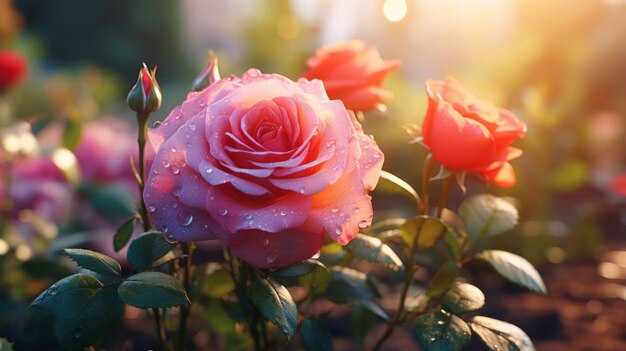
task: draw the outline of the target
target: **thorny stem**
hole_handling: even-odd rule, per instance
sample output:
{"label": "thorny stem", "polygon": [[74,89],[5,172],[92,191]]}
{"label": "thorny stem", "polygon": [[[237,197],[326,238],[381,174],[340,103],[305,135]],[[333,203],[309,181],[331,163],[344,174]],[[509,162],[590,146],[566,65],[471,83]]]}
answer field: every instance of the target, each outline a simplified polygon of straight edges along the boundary
{"label": "thorny stem", "polygon": [[[192,256],[195,249],[195,242],[182,242],[181,247],[185,258],[185,262],[183,270],[183,284],[185,291],[189,292],[192,284]],[[185,337],[187,324],[187,320],[189,316],[191,306],[187,304],[181,306],[181,312],[180,317],[178,334],[179,340],[179,344],[178,349],[181,351],[185,351]]]}
{"label": "thorny stem", "polygon": [[448,198],[449,191],[454,181],[454,175],[451,175],[445,179],[443,183],[442,188],[439,199],[438,204],[436,215],[437,218],[441,218],[442,213]]}

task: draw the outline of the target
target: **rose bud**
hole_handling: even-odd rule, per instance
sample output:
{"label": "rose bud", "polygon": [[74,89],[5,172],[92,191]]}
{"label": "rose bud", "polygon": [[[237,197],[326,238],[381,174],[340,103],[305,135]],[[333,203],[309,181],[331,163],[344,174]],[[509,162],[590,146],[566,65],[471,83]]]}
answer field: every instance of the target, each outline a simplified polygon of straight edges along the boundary
{"label": "rose bud", "polygon": [[358,111],[374,109],[377,105],[389,101],[393,96],[392,92],[382,89],[383,81],[390,72],[398,68],[402,63],[398,60],[384,61],[375,47],[371,46],[367,47],[363,41],[351,41],[324,47],[316,50],[315,55],[307,60],[308,71],[303,73],[303,77],[309,79],[318,79],[322,80],[327,93],[330,99],[340,99],[348,109]]}
{"label": "rose bud", "polygon": [[319,251],[327,234],[340,244],[347,244],[361,230],[369,227],[373,216],[371,198],[366,192],[374,188],[378,180],[384,156],[372,138],[364,134],[359,123],[340,101],[329,101],[321,81],[301,79],[295,82],[276,74],[268,75],[251,68],[240,78],[232,76],[218,81],[202,91],[190,93],[182,105],[174,109],[160,126],[149,131],[149,155],[147,159],[151,165],[143,196],[153,224],[170,239],[184,241],[218,239],[228,246],[234,255],[257,267],[266,268],[288,266],[311,257]]}
{"label": "rose bud", "polygon": [[24,58],[18,53],[7,51],[0,51],[0,92],[12,87],[21,81],[26,74],[27,68],[27,64]]}
{"label": "rose bud", "polygon": [[425,86],[428,99],[428,107],[422,127],[423,142],[430,150],[434,158],[446,168],[452,171],[465,171],[477,174],[490,182],[503,187],[511,187],[515,182],[515,173],[509,161],[520,156],[522,151],[511,146],[516,139],[524,136],[527,127],[512,112],[495,106],[451,77],[444,81],[428,80]]}
{"label": "rose bud", "polygon": [[160,88],[155,77],[156,67],[150,72],[144,62],[142,69],[139,72],[138,79],[135,85],[131,89],[128,95],[127,100],[128,106],[134,111],[141,114],[145,114],[157,111],[160,107],[162,98]]}
{"label": "rose bud", "polygon": [[194,80],[192,87],[192,91],[200,91],[208,87],[217,81],[221,80],[220,76],[218,64],[218,59],[216,55],[211,51],[209,51],[210,59],[207,65],[204,69]]}

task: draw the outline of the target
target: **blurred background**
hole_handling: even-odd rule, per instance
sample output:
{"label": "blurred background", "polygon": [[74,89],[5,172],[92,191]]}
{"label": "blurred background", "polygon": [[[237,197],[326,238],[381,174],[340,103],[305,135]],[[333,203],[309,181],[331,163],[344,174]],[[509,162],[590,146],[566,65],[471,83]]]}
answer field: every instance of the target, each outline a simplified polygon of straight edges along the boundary
{"label": "blurred background", "polygon": [[[626,0],[549,1],[532,0],[280,0],[263,2],[250,0],[108,1],[72,1],[0,0],[0,50],[19,52],[27,61],[27,73],[21,83],[0,92],[0,129],[5,151],[1,154],[5,197],[24,198],[20,208],[4,209],[0,245],[0,335],[24,341],[36,333],[32,348],[55,344],[41,327],[43,317],[29,315],[26,305],[54,280],[64,276],[74,267],[56,256],[60,248],[79,245],[112,252],[111,239],[117,225],[131,213],[135,191],[127,160],[134,151],[134,118],[124,101],[135,80],[142,62],[158,67],[157,76],[164,96],[162,109],[153,115],[154,121],[164,119],[170,110],[184,100],[193,80],[207,62],[209,48],[219,55],[222,76],[243,73],[250,66],[296,79],[306,69],[305,60],[321,45],[357,38],[378,47],[384,59],[401,59],[404,65],[387,79],[385,87],[396,95],[385,110],[365,114],[365,131],[374,135],[386,156],[385,169],[415,185],[419,184],[424,151],[411,144],[401,125],[420,124],[427,106],[423,86],[427,78],[441,79],[450,75],[471,86],[495,104],[514,111],[528,126],[528,134],[516,144],[525,154],[513,162],[518,181],[513,189],[489,188],[478,179],[469,179],[469,194],[486,191],[517,198],[521,216],[519,227],[500,238],[496,246],[520,253],[539,266],[550,291],[549,298],[528,295],[485,274],[476,277],[485,287],[491,314],[523,327],[541,350],[626,350],[626,236],[626,187],[619,177],[626,169]],[[455,210],[465,195],[455,188],[448,207]],[[47,158],[52,163],[31,165],[28,160]],[[25,161],[12,168],[12,152]],[[381,213],[391,210],[385,201],[377,201]],[[7,141],[21,140],[19,149]],[[88,159],[99,159],[97,168]],[[206,340],[199,336],[199,349]]]}

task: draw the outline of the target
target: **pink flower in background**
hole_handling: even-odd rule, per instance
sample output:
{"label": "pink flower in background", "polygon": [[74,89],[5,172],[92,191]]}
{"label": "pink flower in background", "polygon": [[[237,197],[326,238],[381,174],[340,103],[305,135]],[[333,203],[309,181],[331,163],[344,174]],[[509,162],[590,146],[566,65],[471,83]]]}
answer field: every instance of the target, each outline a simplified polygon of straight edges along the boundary
{"label": "pink flower in background", "polygon": [[19,53],[8,51],[0,51],[0,91],[10,88],[18,83],[23,79],[27,72],[27,64],[25,59]]}
{"label": "pink flower in background", "polygon": [[307,60],[308,71],[302,75],[309,80],[318,79],[322,80],[329,98],[342,100],[346,108],[353,110],[369,110],[375,108],[377,104],[383,103],[390,100],[393,96],[392,92],[382,89],[383,82],[387,75],[402,64],[399,60],[384,61],[375,47],[366,45],[363,41],[356,40],[328,46],[316,50],[315,55]]}
{"label": "pink flower in background", "polygon": [[611,181],[609,185],[609,188],[616,194],[620,196],[626,197],[626,173],[614,177]]}
{"label": "pink flower in background", "polygon": [[189,94],[185,102],[174,109],[160,127],[150,130],[150,142],[155,154],[148,157],[151,167],[143,195],[153,223],[171,239],[187,241],[217,238],[230,247],[234,255],[258,267],[277,267],[290,265],[311,257],[321,248],[326,232],[335,241],[344,244],[354,238],[359,230],[369,227],[372,217],[371,197],[366,194],[376,185],[384,158],[374,141],[363,133],[359,124],[339,101],[329,101],[321,81],[301,80],[294,82],[280,75],[265,75],[253,68],[240,78],[231,77],[220,80],[201,92]]}

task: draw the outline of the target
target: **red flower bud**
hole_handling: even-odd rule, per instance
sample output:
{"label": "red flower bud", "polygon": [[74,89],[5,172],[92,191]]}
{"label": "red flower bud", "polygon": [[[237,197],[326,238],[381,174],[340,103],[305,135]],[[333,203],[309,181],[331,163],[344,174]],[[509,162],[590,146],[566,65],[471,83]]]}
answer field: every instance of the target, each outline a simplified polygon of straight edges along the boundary
{"label": "red flower bud", "polygon": [[24,58],[18,53],[7,51],[0,51],[0,91],[5,90],[15,85],[21,81],[25,75],[27,70],[27,64]]}
{"label": "red flower bud", "polygon": [[221,79],[219,71],[218,63],[218,59],[216,55],[211,51],[209,51],[210,58],[208,64],[204,69],[194,80],[192,86],[192,90],[197,92],[202,90],[208,87]]}
{"label": "red flower bud", "polygon": [[127,102],[129,107],[136,112],[144,114],[157,111],[160,107],[162,98],[160,88],[155,78],[156,66],[152,71],[148,70],[147,66],[144,64],[142,69],[140,70],[136,84],[131,89],[127,98]]}

